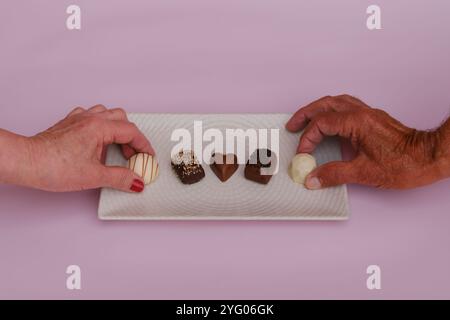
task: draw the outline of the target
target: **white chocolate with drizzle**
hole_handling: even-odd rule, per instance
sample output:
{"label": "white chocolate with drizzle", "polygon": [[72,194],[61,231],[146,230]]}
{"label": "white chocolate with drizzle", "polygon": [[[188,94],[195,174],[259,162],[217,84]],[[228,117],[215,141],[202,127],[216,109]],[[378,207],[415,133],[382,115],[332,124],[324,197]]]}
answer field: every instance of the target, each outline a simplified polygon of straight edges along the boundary
{"label": "white chocolate with drizzle", "polygon": [[158,176],[159,172],[159,166],[154,156],[144,153],[137,153],[131,157],[128,161],[128,168],[133,171],[143,179],[145,184],[147,185],[155,181]]}

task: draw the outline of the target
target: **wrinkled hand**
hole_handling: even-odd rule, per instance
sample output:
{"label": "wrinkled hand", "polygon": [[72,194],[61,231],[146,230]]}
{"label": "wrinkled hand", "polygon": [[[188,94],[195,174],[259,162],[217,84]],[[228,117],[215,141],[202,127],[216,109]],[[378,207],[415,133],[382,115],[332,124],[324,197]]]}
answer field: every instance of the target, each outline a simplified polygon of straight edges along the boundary
{"label": "wrinkled hand", "polygon": [[109,187],[130,192],[141,192],[144,186],[141,178],[126,168],[118,167],[108,167],[104,165],[106,146],[115,143],[120,144],[125,157],[128,158],[137,152],[155,154],[150,143],[134,124],[128,121],[125,111],[121,109],[108,109],[101,105],[97,105],[87,110],[79,107],[73,110],[66,118],[47,130],[35,136],[28,139],[31,168],[27,185],[40,189],[51,191],[75,191],[103,187]]}
{"label": "wrinkled hand", "polygon": [[349,139],[356,152],[356,157],[350,161],[338,161],[327,163],[315,169],[307,178],[306,188],[315,189],[349,183],[355,183],[383,188],[406,189],[431,183],[443,177],[440,163],[444,161],[444,149],[441,145],[443,138],[439,130],[431,132],[412,129],[405,126],[381,110],[371,108],[359,99],[346,95],[332,97],[328,96],[318,100],[302,108],[296,112],[286,125],[288,131],[296,132],[304,129],[299,144],[297,152],[311,153],[325,136],[339,136]]}

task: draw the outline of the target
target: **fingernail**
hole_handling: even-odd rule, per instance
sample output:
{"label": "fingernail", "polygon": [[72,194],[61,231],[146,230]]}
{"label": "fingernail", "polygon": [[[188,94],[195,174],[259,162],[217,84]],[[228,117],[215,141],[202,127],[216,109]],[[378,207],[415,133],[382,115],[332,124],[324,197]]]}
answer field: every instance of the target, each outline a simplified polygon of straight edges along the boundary
{"label": "fingernail", "polygon": [[142,192],[144,189],[144,184],[141,180],[135,179],[130,189],[132,191],[138,193]]}
{"label": "fingernail", "polygon": [[321,184],[319,179],[316,177],[311,177],[313,178],[308,178],[306,182],[306,186],[307,188],[312,190],[316,190],[321,188]]}

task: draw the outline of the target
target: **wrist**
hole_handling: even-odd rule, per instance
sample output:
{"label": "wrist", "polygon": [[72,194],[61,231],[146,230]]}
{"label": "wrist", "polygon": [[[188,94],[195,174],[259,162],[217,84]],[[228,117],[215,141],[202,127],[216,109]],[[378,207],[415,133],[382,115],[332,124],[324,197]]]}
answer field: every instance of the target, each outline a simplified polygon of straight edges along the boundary
{"label": "wrist", "polygon": [[33,187],[32,182],[33,166],[31,154],[30,142],[29,138],[0,129],[0,183],[12,184]]}
{"label": "wrist", "polygon": [[436,162],[436,166],[442,179],[450,177],[450,117],[444,124],[433,133],[435,136],[436,144],[433,156],[434,156]]}

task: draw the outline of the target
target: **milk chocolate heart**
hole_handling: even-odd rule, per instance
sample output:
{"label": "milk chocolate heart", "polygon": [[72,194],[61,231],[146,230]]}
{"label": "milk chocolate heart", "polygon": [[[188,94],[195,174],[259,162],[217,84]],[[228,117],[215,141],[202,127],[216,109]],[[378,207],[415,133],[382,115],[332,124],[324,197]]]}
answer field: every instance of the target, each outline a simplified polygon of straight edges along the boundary
{"label": "milk chocolate heart", "polygon": [[212,155],[212,159],[210,167],[217,177],[223,182],[227,181],[231,176],[235,173],[239,166],[236,154],[227,154],[225,155],[220,153],[216,153]]}
{"label": "milk chocolate heart", "polygon": [[268,174],[262,174],[261,169],[264,168],[270,168],[272,163],[272,159],[276,159],[274,154],[272,154],[272,151],[268,149],[258,149],[252,154],[245,167],[244,174],[245,178],[252,181],[262,184],[268,184],[272,177],[272,175]]}

